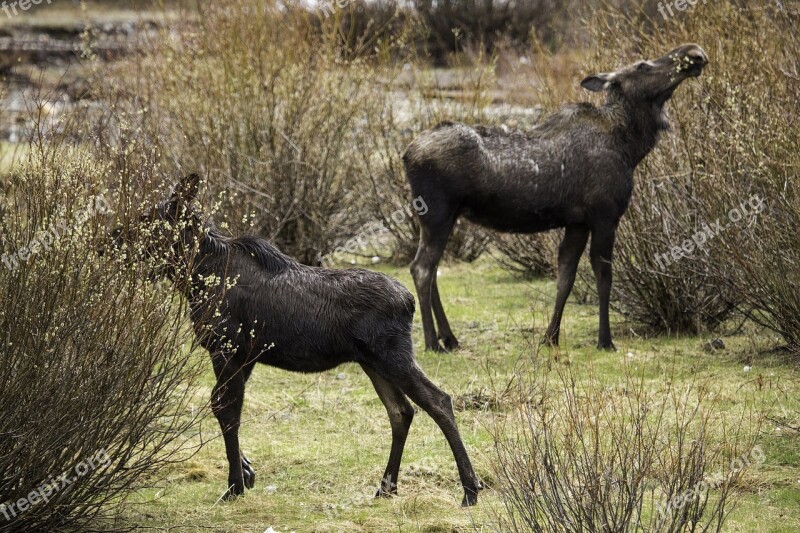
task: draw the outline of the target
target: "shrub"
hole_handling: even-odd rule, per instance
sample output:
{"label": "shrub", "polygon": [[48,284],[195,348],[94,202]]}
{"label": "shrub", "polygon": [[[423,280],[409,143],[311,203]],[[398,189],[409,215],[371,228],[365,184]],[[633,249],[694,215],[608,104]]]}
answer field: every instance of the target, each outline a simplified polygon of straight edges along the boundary
{"label": "shrub", "polygon": [[[548,369],[539,369],[531,383],[522,377],[519,394],[523,400],[516,414],[497,428],[495,476],[504,511],[499,517],[501,531],[571,532],[686,531],[720,531],[735,502],[735,488],[743,472],[750,464],[763,462],[763,450],[752,442],[761,424],[744,413],[731,424],[720,411],[720,400],[704,384],[696,383],[676,389],[670,380],[653,387],[643,375],[628,368],[617,384],[601,378],[591,369],[580,375],[567,364],[555,363]],[[715,432],[726,435],[724,441],[715,441]]]}
{"label": "shrub", "polygon": [[558,242],[557,237],[560,232],[555,233],[526,235],[522,234],[499,234],[491,241],[498,252],[496,259],[504,269],[528,279],[553,276],[556,272],[558,249]]}
{"label": "shrub", "polygon": [[[735,295],[724,286],[715,284],[709,265],[710,261],[723,260],[718,254],[699,260],[687,257],[673,260],[672,250],[697,233],[705,232],[706,218],[694,201],[691,180],[680,177],[662,180],[652,178],[675,169],[663,167],[665,162],[657,154],[653,160],[641,166],[634,193],[636,197],[624,218],[618,233],[615,261],[616,277],[613,289],[614,307],[624,315],[653,332],[694,334],[715,329],[731,315],[737,301]],[[582,271],[583,276],[593,279],[592,271]]]}
{"label": "shrub", "polygon": [[[0,268],[0,332],[3,348],[3,363],[0,367],[0,521],[0,531],[85,530],[115,518],[114,510],[133,490],[157,483],[159,469],[183,456],[194,420],[186,412],[197,367],[182,347],[187,333],[182,327],[183,309],[172,300],[170,289],[148,283],[145,265],[130,264],[130,258],[100,256],[97,249],[108,246],[106,223],[118,207],[115,194],[135,201],[131,189],[152,178],[144,165],[134,172],[123,164],[127,157],[105,163],[90,157],[86,151],[46,138],[29,149],[26,161],[4,178],[0,224],[4,264]],[[118,182],[113,192],[106,188],[111,181]]]}
{"label": "shrub", "polygon": [[[382,11],[393,29],[377,35],[345,34],[345,24],[362,24],[351,17],[361,4],[314,14],[300,9],[284,10],[279,3],[251,1],[232,6],[212,5],[203,10],[196,26],[188,25],[161,36],[153,44],[148,55],[123,63],[103,93],[128,111],[128,118],[142,130],[138,142],[159,148],[167,172],[199,171],[209,179],[209,195],[219,202],[220,224],[235,233],[254,232],[270,239],[285,252],[307,264],[316,264],[368,225],[382,222],[394,238],[389,255],[405,260],[417,233],[411,216],[397,223],[390,214],[410,205],[400,157],[412,135],[407,126],[429,126],[437,113],[428,111],[430,104],[417,99],[413,117],[398,121],[398,94],[392,84],[401,72],[402,58],[414,61],[412,52],[404,48],[404,19]],[[479,255],[486,241],[464,233],[455,252],[463,257]],[[125,88],[134,72],[140,87],[136,94],[127,98]]]}
{"label": "shrub", "polygon": [[[367,108],[374,104],[375,71],[361,60],[341,61],[332,35],[314,35],[309,18],[296,10],[287,14],[274,2],[253,1],[227,5],[209,5],[196,24],[176,29],[176,34],[161,36],[147,56],[123,65],[116,84],[127,83],[126,73],[138,72],[140,88],[128,104],[133,112],[139,111],[144,143],[159,146],[167,167],[178,172],[197,170],[209,179],[209,195],[219,199],[222,224],[237,233],[251,230],[270,238],[275,244],[304,263],[313,264],[339,240],[354,233],[356,226],[350,214],[357,208],[360,192],[357,188],[353,137]],[[109,87],[106,92],[118,92],[120,87]]]}
{"label": "shrub", "polygon": [[[479,48],[487,52],[494,52],[501,48],[509,46],[518,49],[524,49],[533,43],[544,43],[548,49],[555,50],[565,43],[575,44],[575,21],[581,18],[575,15],[582,10],[595,8],[602,3],[594,0],[587,2],[543,0],[415,0],[414,6],[427,34],[426,45],[428,52],[441,62],[450,53]],[[623,9],[642,9],[634,2],[622,0],[616,2]]]}
{"label": "shrub", "polygon": [[[414,26],[410,19],[411,14],[407,9],[402,9],[395,0],[382,0],[378,1],[352,0],[345,2],[334,1],[324,2],[311,12],[316,30],[322,34],[333,31],[340,54],[345,58],[354,59],[373,55],[388,42],[399,39]],[[339,5],[345,6],[339,9]]]}
{"label": "shrub", "polygon": [[[706,220],[721,220],[727,223],[724,233],[709,243],[709,254],[700,256],[712,274],[711,283],[734,294],[744,311],[757,322],[780,334],[795,353],[800,353],[800,236],[795,229],[800,223],[800,143],[794,111],[800,102],[799,64],[800,40],[796,30],[800,17],[798,6],[756,2],[742,9],[735,3],[726,4],[697,14],[713,13],[715,24],[695,29],[708,41],[717,43],[716,57],[718,73],[704,84],[704,106],[697,122],[685,127],[694,142],[682,147],[695,171],[698,187],[697,199]],[[752,67],[743,75],[741,65],[756,54],[768,59],[752,62]]]}

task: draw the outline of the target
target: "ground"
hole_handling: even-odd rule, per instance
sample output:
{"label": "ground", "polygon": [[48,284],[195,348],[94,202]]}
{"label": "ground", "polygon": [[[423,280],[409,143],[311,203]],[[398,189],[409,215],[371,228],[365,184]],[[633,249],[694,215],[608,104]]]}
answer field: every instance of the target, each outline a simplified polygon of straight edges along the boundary
{"label": "ground", "polygon": [[[376,500],[372,498],[388,458],[390,431],[385,411],[361,369],[353,364],[319,375],[300,375],[265,367],[257,368],[248,384],[241,436],[242,446],[257,471],[256,487],[236,502],[218,502],[226,484],[227,470],[223,444],[214,418],[208,415],[203,424],[203,438],[208,441],[194,457],[166,472],[168,480],[160,490],[137,494],[122,514],[139,525],[186,530],[243,531],[262,532],[271,527],[276,531],[493,531],[501,506],[492,475],[495,429],[513,407],[505,404],[505,391],[517,371],[534,358],[545,358],[580,369],[592,367],[608,378],[620,377],[629,364],[660,380],[669,372],[678,383],[696,380],[717,388],[730,406],[736,407],[744,396],[755,395],[770,416],[756,439],[767,461],[748,470],[739,491],[740,501],[728,520],[725,531],[787,532],[800,530],[800,438],[796,430],[800,405],[800,370],[796,362],[771,349],[780,342],[759,330],[724,337],[725,351],[708,353],[702,346],[712,338],[648,337],[636,334],[619,315],[612,315],[618,351],[612,353],[595,350],[597,307],[569,301],[560,351],[532,348],[547,324],[556,286],[552,280],[523,281],[501,270],[489,257],[475,263],[443,265],[440,270],[439,284],[455,330],[464,347],[452,355],[424,352],[418,314],[415,318],[414,337],[419,362],[429,376],[455,399],[461,432],[477,472],[490,488],[481,493],[479,505],[465,511],[459,507],[462,495],[453,458],[441,433],[428,416],[418,411],[410,431],[401,471],[398,497]],[[198,408],[213,386],[213,374],[209,364],[198,397]],[[413,287],[406,268],[381,267],[383,271]]]}

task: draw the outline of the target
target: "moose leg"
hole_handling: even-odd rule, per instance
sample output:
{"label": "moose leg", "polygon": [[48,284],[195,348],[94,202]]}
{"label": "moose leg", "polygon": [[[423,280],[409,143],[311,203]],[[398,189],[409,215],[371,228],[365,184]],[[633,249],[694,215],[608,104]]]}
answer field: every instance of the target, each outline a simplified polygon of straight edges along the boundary
{"label": "moose leg", "polygon": [[457,466],[464,493],[462,506],[475,505],[478,493],[483,487],[474,471],[457,427],[451,398],[428,379],[414,358],[411,337],[400,339],[396,345],[376,353],[371,351],[369,365],[382,378],[401,391],[432,417],[443,432],[452,450]]}
{"label": "moose leg", "polygon": [[252,462],[242,453],[241,458],[244,485],[248,490],[254,488],[256,475],[254,470],[252,466]]}
{"label": "moose leg", "polygon": [[362,365],[362,367],[371,380],[376,391],[388,413],[392,432],[392,441],[391,450],[387,466],[379,487],[375,497],[389,496],[397,493],[397,484],[402,456],[409,429],[414,415],[414,409],[401,391],[369,367]]}
{"label": "moose leg", "polygon": [[561,321],[565,305],[574,283],[579,261],[589,237],[589,229],[583,226],[571,226],[566,228],[564,236],[559,248],[558,259],[558,271],[557,294],[552,318],[542,343],[552,346],[558,346]]}
{"label": "moose leg", "polygon": [[217,354],[211,357],[217,378],[217,382],[212,392],[212,410],[220,425],[223,435],[229,467],[228,488],[222,499],[231,499],[244,493],[245,487],[245,471],[248,475],[248,482],[252,487],[255,477],[249,461],[241,453],[239,445],[238,433],[243,402],[245,384],[249,371],[244,370],[234,356],[226,356],[222,354]]}
{"label": "moose leg", "polygon": [[[455,221],[454,216],[439,224],[422,226],[421,230],[419,247],[411,266],[411,271],[419,299],[421,318],[424,333],[426,349],[437,351],[442,351],[437,338],[432,311],[432,300],[433,286],[436,276],[436,269],[445,249],[447,241]],[[444,312],[440,305],[441,314],[444,318]]]}
{"label": "moose leg", "polygon": [[435,275],[432,286],[432,303],[433,311],[438,329],[438,337],[442,342],[446,350],[454,350],[458,348],[459,343],[452,331],[444,311],[438,288],[438,281]]}
{"label": "moose leg", "polygon": [[597,290],[599,298],[599,320],[598,349],[611,350],[616,349],[612,341],[609,319],[609,306],[612,281],[612,257],[617,223],[600,225],[593,228],[590,249],[590,258],[593,270],[596,278]]}
{"label": "moose leg", "polygon": [[464,491],[464,497],[462,501],[462,507],[470,506],[477,503],[478,493],[483,487],[474,470],[458,430],[450,396],[440,389],[430,381],[415,361],[413,366],[409,368],[407,377],[400,385],[403,391],[418,405],[430,415],[443,432],[453,452],[459,473],[460,480]]}

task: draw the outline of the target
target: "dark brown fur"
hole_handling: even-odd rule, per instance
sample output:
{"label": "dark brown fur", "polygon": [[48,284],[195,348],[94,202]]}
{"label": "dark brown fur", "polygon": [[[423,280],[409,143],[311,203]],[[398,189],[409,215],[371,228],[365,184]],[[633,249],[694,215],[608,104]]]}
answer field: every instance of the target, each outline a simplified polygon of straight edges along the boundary
{"label": "dark brown fur", "polygon": [[709,59],[699,46],[687,43],[656,60],[639,62],[615,72],[586,77],[581,86],[593,91],[606,91],[607,103],[599,108],[586,103],[568,106],[528,132],[444,123],[417,136],[403,156],[413,197],[422,197],[430,209],[420,220],[420,244],[411,268],[419,298],[426,348],[436,350],[457,348],[458,344],[442,307],[435,272],[454,224],[460,216],[487,227],[504,232],[533,233],[559,228],[566,228],[558,259],[558,289],[554,312],[543,342],[558,344],[562,312],[575,278],[578,263],[591,233],[590,255],[600,301],[598,348],[613,349],[608,313],[612,277],[611,260],[617,225],[628,206],[632,192],[634,169],[654,146],[661,131],[669,127],[663,107],[682,80],[699,75]]}
{"label": "dark brown fur", "polygon": [[[245,386],[256,362],[297,372],[321,372],[350,361],[359,364],[370,378],[389,415],[392,437],[390,456],[378,495],[394,494],[405,442],[414,413],[408,397],[428,413],[441,428],[454,454],[464,491],[463,505],[473,505],[482,486],[474,472],[456,425],[451,398],[428,379],[414,358],[411,331],[415,299],[403,285],[386,275],[361,269],[335,270],[306,266],[281,253],[266,240],[258,237],[227,238],[205,225],[189,205],[197,192],[199,177],[191,174],[179,184],[170,199],[143,216],[142,223],[151,228],[146,244],[148,255],[166,255],[165,267],[155,274],[170,276],[189,300],[192,320],[199,343],[209,351],[217,378],[211,405],[223,432],[229,466],[227,497],[239,495],[254,485],[255,475],[251,463],[240,451],[238,433]],[[132,231],[116,230],[117,246],[135,239]]]}

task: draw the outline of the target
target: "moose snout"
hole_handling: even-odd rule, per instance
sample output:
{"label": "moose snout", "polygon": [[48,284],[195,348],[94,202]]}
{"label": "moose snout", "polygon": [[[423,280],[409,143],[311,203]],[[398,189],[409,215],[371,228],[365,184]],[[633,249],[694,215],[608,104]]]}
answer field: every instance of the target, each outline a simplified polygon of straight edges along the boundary
{"label": "moose snout", "polygon": [[695,65],[703,67],[707,65],[709,61],[708,57],[706,53],[700,46],[696,45],[690,45],[691,47],[686,53],[686,57]]}
{"label": "moose snout", "polygon": [[679,63],[679,70],[686,72],[690,76],[694,77],[699,76],[703,69],[709,62],[708,56],[704,50],[698,45],[694,44],[685,44],[678,48],[669,55],[673,60]]}

